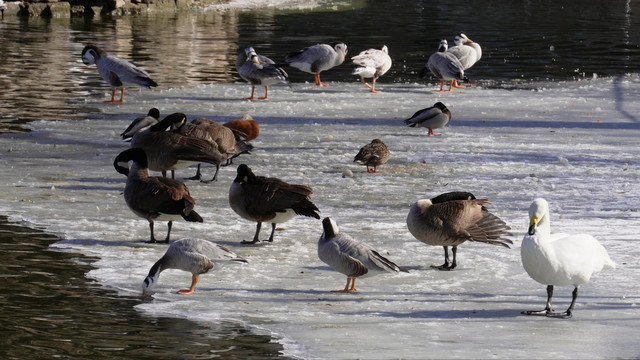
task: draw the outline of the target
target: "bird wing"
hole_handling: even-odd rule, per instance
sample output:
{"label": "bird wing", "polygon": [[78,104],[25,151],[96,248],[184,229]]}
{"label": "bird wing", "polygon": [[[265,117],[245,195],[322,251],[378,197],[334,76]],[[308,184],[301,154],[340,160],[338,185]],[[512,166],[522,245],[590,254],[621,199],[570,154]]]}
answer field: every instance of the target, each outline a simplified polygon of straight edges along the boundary
{"label": "bird wing", "polygon": [[[145,71],[138,68],[127,60],[111,55],[99,58],[96,63],[100,75],[113,86],[122,86],[122,82],[133,83],[145,87],[150,87],[157,86],[157,83],[151,79],[149,74]],[[119,84],[115,83],[117,77]]]}

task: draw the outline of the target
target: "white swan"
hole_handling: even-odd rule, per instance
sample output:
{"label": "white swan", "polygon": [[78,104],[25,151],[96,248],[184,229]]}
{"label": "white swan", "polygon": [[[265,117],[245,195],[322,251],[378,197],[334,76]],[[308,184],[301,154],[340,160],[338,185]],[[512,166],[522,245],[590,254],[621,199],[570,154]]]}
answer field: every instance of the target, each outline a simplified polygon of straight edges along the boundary
{"label": "white swan", "polygon": [[[530,220],[528,233],[524,237],[521,248],[521,257],[524,268],[531,278],[538,282],[547,286],[547,293],[548,297],[545,309],[538,311],[523,311],[522,313],[528,315],[542,315],[561,318],[570,318],[578,293],[579,285],[586,283],[593,274],[605,269],[615,267],[615,263],[610,259],[606,250],[593,236],[586,234],[577,234],[573,235],[561,233],[550,234],[550,215],[548,203],[542,197],[534,200],[529,209]],[[561,313],[554,313],[551,307],[551,301],[554,286],[567,286],[573,285],[572,301],[568,309]]]}
{"label": "white swan", "polygon": [[321,260],[337,271],[347,276],[347,283],[344,289],[333,292],[356,292],[355,283],[356,277],[387,272],[395,274],[401,271],[406,271],[391,261],[382,256],[369,245],[355,240],[347,234],[340,233],[337,225],[331,218],[327,217],[323,219],[323,233],[318,242],[318,255]]}

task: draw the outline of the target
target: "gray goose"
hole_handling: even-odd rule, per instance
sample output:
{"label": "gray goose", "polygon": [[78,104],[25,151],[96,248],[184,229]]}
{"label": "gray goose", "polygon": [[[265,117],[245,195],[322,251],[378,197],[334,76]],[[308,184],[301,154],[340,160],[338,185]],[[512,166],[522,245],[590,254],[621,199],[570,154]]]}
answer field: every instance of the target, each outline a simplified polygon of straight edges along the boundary
{"label": "gray goose", "polygon": [[[192,222],[203,222],[201,216],[194,210],[195,200],[191,197],[188,189],[185,184],[179,181],[163,177],[155,177],[149,176],[147,157],[143,149],[137,148],[131,148],[120,153],[115,159],[113,164],[116,171],[127,176],[124,192],[125,202],[134,214],[148,220],[150,229],[150,242],[155,244],[154,229],[154,221],[168,221],[168,230],[165,242],[169,242],[173,220],[182,219]],[[131,168],[127,167],[129,160],[133,162]]]}
{"label": "gray goose", "polygon": [[[466,70],[470,68],[481,59],[482,55],[482,51],[481,46],[477,43],[469,39],[466,35],[461,33],[455,36],[454,41],[455,45],[447,50],[447,52],[454,54],[462,64],[464,69]],[[458,84],[454,79],[454,86]],[[460,87],[465,87],[463,86],[457,86]]]}
{"label": "gray goose", "polygon": [[232,209],[244,219],[257,222],[256,232],[252,241],[241,241],[246,244],[254,244],[260,241],[259,234],[262,223],[267,221],[272,223],[272,230],[268,242],[273,241],[276,224],[285,222],[297,215],[302,215],[319,219],[318,209],[311,201],[309,197],[313,192],[309,186],[289,184],[279,179],[270,177],[256,176],[246,164],[240,164],[237,169],[237,175],[230,187],[229,194],[229,202]]}
{"label": "gray goose", "polygon": [[[186,117],[183,121],[176,123],[174,131],[187,136],[205,140],[214,144],[216,149],[220,153],[222,158],[227,160],[227,165],[230,165],[233,158],[246,153],[253,149],[252,145],[244,140],[246,136],[244,133],[225,126],[209,119],[203,118],[197,118],[190,122],[186,122]],[[201,178],[200,164],[198,164],[196,175],[190,179],[197,180]],[[211,181],[216,180],[219,168],[217,167],[216,171]]]}
{"label": "gray goose", "polygon": [[377,172],[377,166],[385,164],[388,160],[390,156],[390,152],[385,144],[379,139],[374,139],[368,144],[361,148],[357,155],[354,158],[353,162],[357,162],[367,167],[367,172],[371,172],[373,173]]}
{"label": "gray goose", "polygon": [[199,275],[209,272],[217,263],[222,262],[247,263],[247,261],[230,250],[223,246],[203,239],[180,239],[172,243],[164,254],[151,268],[142,285],[142,296],[145,297],[151,290],[152,286],[156,284],[161,272],[168,269],[178,269],[192,273],[192,282],[189,289],[182,289],[176,293],[186,295],[194,292],[199,279]]}
{"label": "gray goose", "polygon": [[[95,64],[101,77],[112,87],[112,100],[104,102],[122,102],[124,95],[124,84],[133,84],[147,88],[154,87],[158,85],[150,76],[147,72],[138,68],[127,60],[108,54],[103,50],[94,45],[90,44],[84,47],[81,54],[83,63],[87,65]],[[121,88],[121,96],[119,100],[115,100],[115,92],[117,87]]]}
{"label": "gray goose", "polygon": [[[411,234],[420,241],[428,245],[443,246],[445,255],[445,264],[438,266],[431,266],[440,270],[453,270],[457,265],[456,259],[457,251],[457,246],[466,241],[472,241],[507,247],[514,242],[503,236],[511,236],[510,227],[502,220],[489,212],[484,205],[491,202],[486,199],[476,199],[473,194],[466,192],[450,192],[438,196],[432,199],[423,199],[413,204],[407,217],[407,227]],[[453,261],[449,263],[448,246],[452,246]]]}
{"label": "gray goose", "polygon": [[252,47],[247,47],[238,56],[236,63],[236,69],[241,77],[252,84],[252,92],[250,97],[244,100],[254,100],[255,85],[261,85],[265,87],[265,96],[257,98],[263,100],[268,99],[268,89],[269,85],[286,82],[288,78],[287,73],[280,67],[276,65],[274,61],[265,56],[259,56]]}
{"label": "gray goose", "polygon": [[439,90],[432,90],[435,91],[444,91],[443,88],[445,80],[450,80],[450,85],[448,91],[451,91],[452,87],[461,87],[454,83],[455,80],[460,80],[467,81],[464,74],[464,67],[456,57],[456,56],[448,52],[447,53],[448,45],[447,41],[443,39],[440,43],[438,51],[430,56],[427,63],[419,75],[425,76],[429,70],[435,77],[441,81],[441,86]]}
{"label": "gray goose", "polygon": [[347,282],[345,288],[333,292],[356,292],[355,286],[356,278],[385,272],[395,274],[401,271],[406,271],[393,262],[382,256],[368,244],[355,240],[347,234],[340,232],[336,223],[327,216],[322,222],[324,231],[318,242],[318,257],[325,263],[337,271],[347,276]]}
{"label": "gray goose", "polygon": [[420,110],[415,113],[409,118],[403,121],[410,127],[424,127],[428,128],[428,135],[439,136],[442,134],[435,134],[432,129],[442,128],[450,122],[451,118],[451,112],[443,103],[437,102],[431,107]]}
{"label": "gray goose", "polygon": [[[351,58],[353,63],[357,66],[352,73],[354,75],[359,75],[361,78],[361,82],[371,89],[371,92],[376,93],[381,92],[375,89],[376,79],[385,74],[391,67],[392,61],[388,53],[388,49],[386,45],[382,45],[381,49],[369,49],[361,52],[357,55]],[[365,80],[365,78],[372,78],[372,85],[369,85]]]}
{"label": "gray goose", "polygon": [[347,51],[347,45],[342,42],[337,42],[331,45],[325,44],[319,44],[304,48],[302,50],[288,54],[285,58],[285,62],[291,66],[308,73],[314,74],[315,78],[315,84],[318,86],[328,86],[328,84],[323,84],[320,80],[320,72],[328,70],[343,63],[346,57]]}
{"label": "gray goose", "polygon": [[226,157],[218,148],[216,143],[178,133],[179,132],[165,130],[173,124],[186,121],[186,115],[182,113],[175,113],[168,116],[164,119],[156,124],[146,128],[139,129],[131,137],[130,147],[135,147],[142,148],[147,155],[149,163],[149,169],[153,171],[159,171],[165,174],[167,170],[172,170],[172,178],[175,176],[173,171],[203,162],[215,165],[217,169]]}

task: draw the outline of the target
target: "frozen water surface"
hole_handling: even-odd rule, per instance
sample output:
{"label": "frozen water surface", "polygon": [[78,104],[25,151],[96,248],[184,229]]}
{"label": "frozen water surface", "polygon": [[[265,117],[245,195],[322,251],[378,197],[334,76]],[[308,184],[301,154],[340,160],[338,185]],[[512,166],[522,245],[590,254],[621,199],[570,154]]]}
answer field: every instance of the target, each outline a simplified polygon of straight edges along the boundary
{"label": "frozen water surface", "polygon": [[[235,175],[235,166],[222,168],[217,183],[187,182],[205,223],[175,222],[171,238],[198,237],[222,243],[249,260],[249,264],[227,265],[202,276],[195,295],[182,297],[174,292],[189,285],[190,274],[175,270],[163,272],[152,299],[136,306],[144,314],[183,317],[199,322],[238,321],[285,344],[287,356],[306,358],[625,358],[640,356],[639,257],[640,103],[640,80],[637,75],[572,82],[530,84],[527,88],[502,89],[478,86],[447,93],[433,93],[434,84],[380,84],[381,94],[371,94],[360,83],[334,83],[320,90],[311,84],[272,86],[269,101],[244,101],[251,88],[244,84],[222,84],[155,91],[129,91],[123,105],[102,104],[104,92],[87,99],[102,115],[82,121],[34,122],[30,133],[0,136],[3,193],[2,212],[26,223],[43,227],[65,238],[54,246],[100,257],[98,268],[87,275],[121,294],[137,294],[151,265],[163,254],[167,246],[142,243],[149,238],[148,222],[131,214],[122,197],[125,178],[113,170],[112,159],[128,145],[117,137],[132,119],[157,106],[163,115],[178,112],[225,121],[250,113],[262,126],[252,155],[239,157],[235,162],[248,164],[258,174],[312,186],[314,203],[354,238],[365,241],[411,272],[359,279],[357,294],[336,294],[329,291],[342,288],[347,280],[320,261],[316,253],[322,226],[316,219],[297,217],[283,225],[274,242],[248,246],[239,241],[253,237],[256,224],[239,218],[228,205],[228,189]],[[553,231],[590,233],[600,240],[619,267],[598,273],[581,290],[572,320],[520,316],[520,310],[542,308],[546,299],[545,287],[528,278],[520,262],[519,245],[526,228],[529,202],[540,195],[550,201]],[[428,266],[443,263],[442,247],[429,247],[411,237],[404,223],[411,203],[452,190],[465,190],[492,201],[489,209],[510,224],[515,235],[513,249],[469,243],[459,246],[459,269],[439,273]],[[425,129],[406,128],[401,120],[440,100],[450,108],[454,118],[438,137],[427,137]],[[351,161],[359,148],[374,138],[381,138],[391,150],[392,158],[373,175]],[[556,287],[554,303],[561,310],[569,306],[571,287]],[[177,171],[178,178],[193,176],[194,168]],[[158,238],[164,236],[165,223],[156,223]],[[269,226],[265,224],[261,238],[268,237]],[[212,168],[204,167],[205,176],[211,176]],[[341,176],[350,169],[353,177]]]}

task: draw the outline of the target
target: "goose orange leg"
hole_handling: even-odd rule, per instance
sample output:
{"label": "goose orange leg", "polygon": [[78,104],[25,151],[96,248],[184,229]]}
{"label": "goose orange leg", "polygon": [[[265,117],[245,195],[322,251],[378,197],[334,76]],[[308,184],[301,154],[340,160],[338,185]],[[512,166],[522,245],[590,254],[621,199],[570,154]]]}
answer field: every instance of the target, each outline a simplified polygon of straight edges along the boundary
{"label": "goose orange leg", "polygon": [[[348,276],[346,285],[344,289],[332,291],[333,292],[348,293],[355,292],[358,290],[355,288],[355,284],[356,278],[354,277],[349,277]],[[351,287],[349,287],[349,286],[351,282]]]}
{"label": "goose orange leg", "polygon": [[255,98],[254,96],[255,86],[252,86],[252,92],[250,97],[244,98],[242,99],[247,100],[254,100]]}
{"label": "goose orange leg", "polygon": [[194,275],[192,275],[192,281],[191,285],[189,289],[183,289],[178,291],[177,293],[183,295],[193,294],[195,290],[195,288],[198,282],[199,278],[198,276]]}
{"label": "goose orange leg", "polygon": [[257,98],[260,100],[264,100],[268,99],[268,86],[265,86],[265,95],[266,96],[262,97]]}

